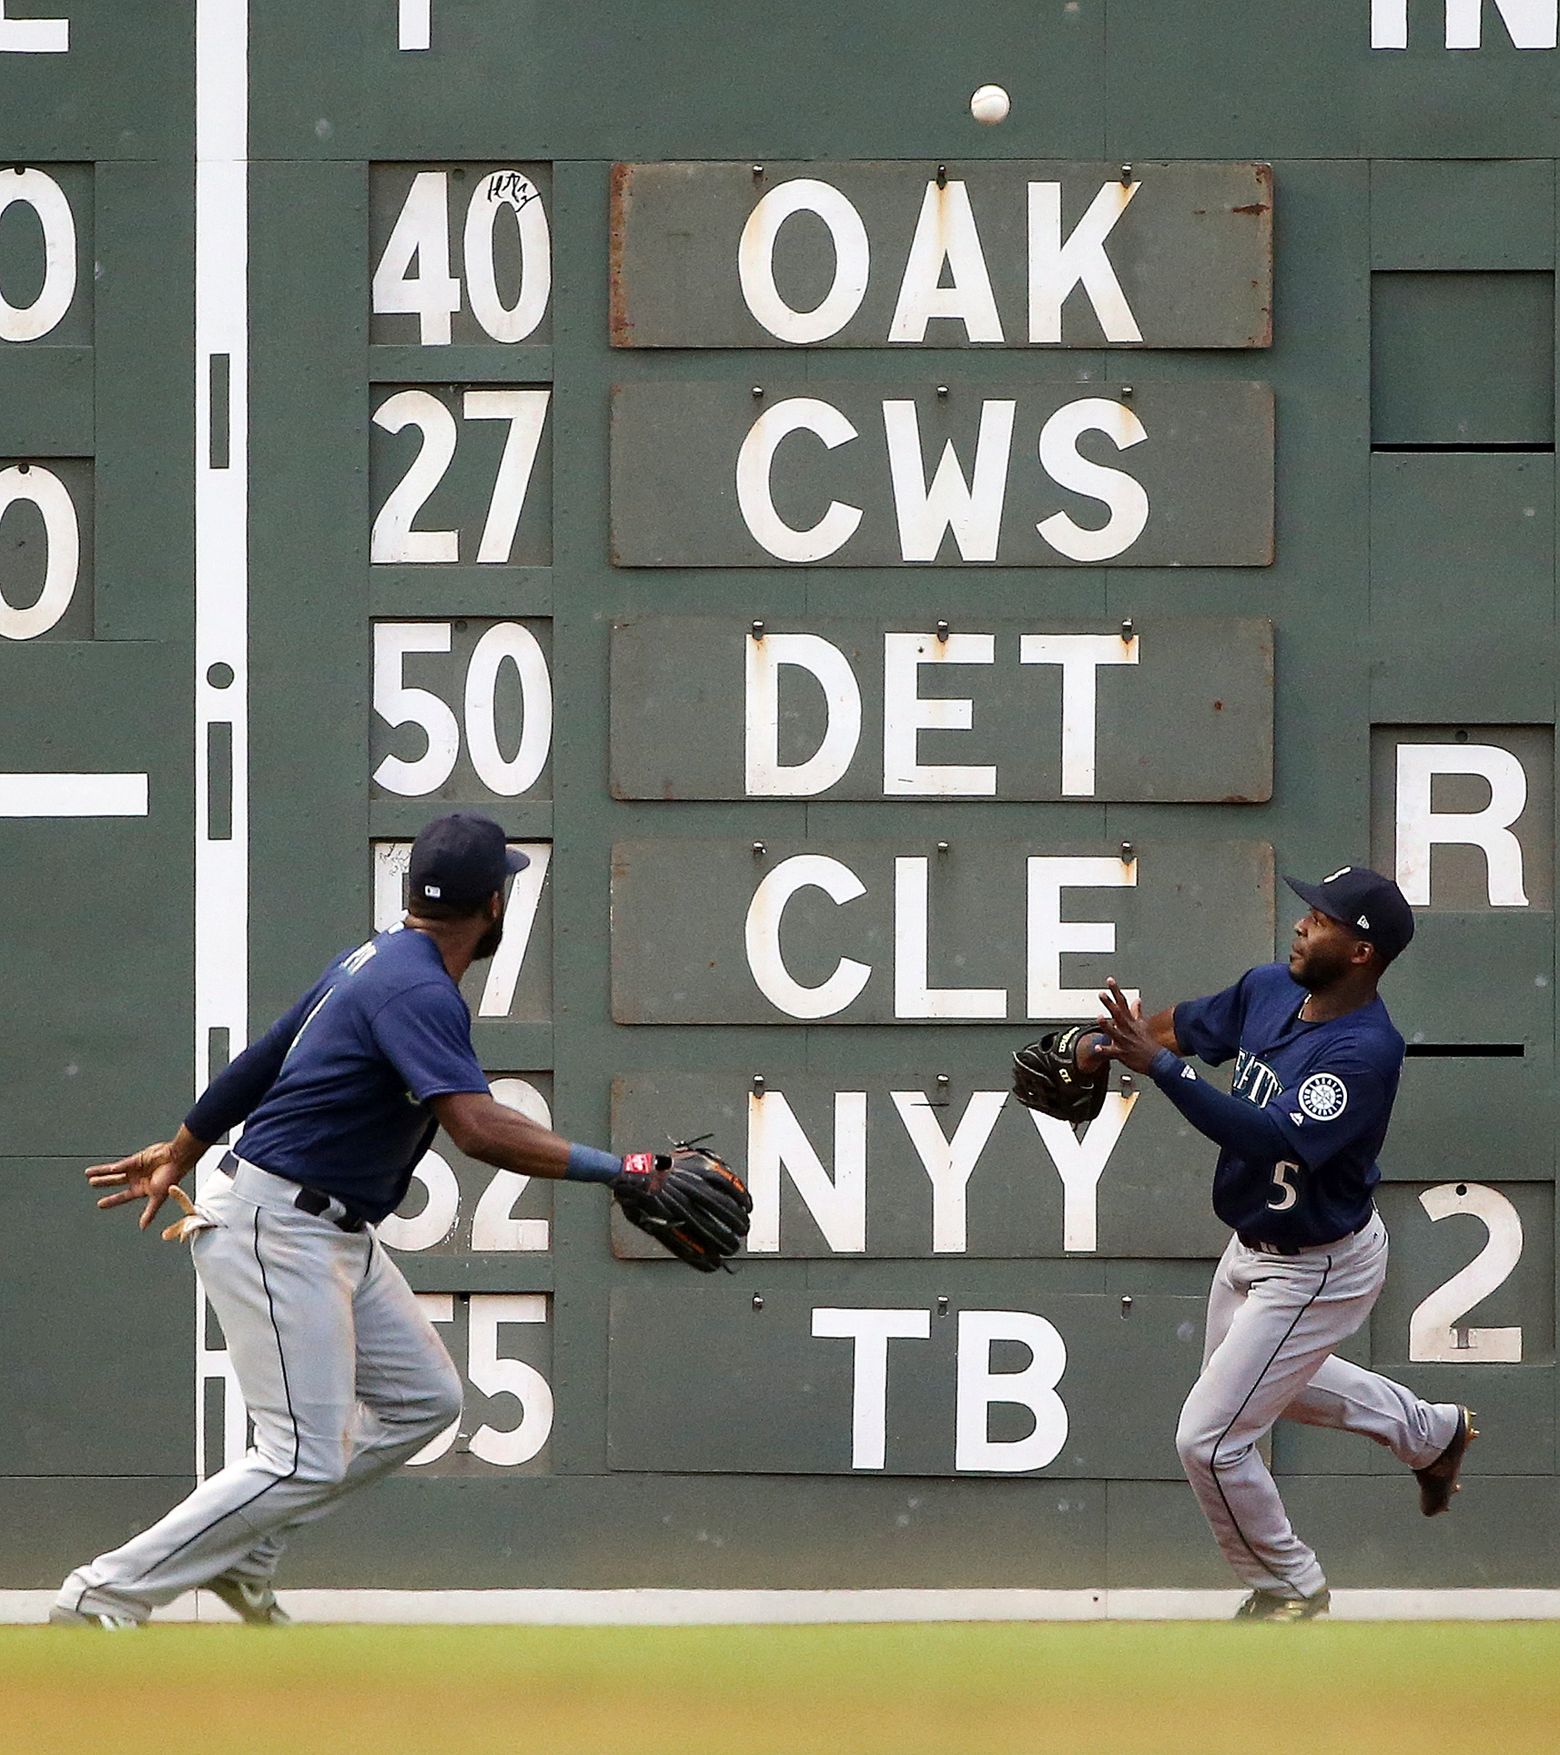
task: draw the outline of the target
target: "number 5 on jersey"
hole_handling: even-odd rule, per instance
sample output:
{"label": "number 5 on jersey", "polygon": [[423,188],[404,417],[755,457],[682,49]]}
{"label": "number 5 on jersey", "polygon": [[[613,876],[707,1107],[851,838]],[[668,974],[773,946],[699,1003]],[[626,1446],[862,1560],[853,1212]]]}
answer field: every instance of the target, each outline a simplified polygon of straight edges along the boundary
{"label": "number 5 on jersey", "polygon": [[1296,1203],[1299,1191],[1296,1182],[1290,1179],[1298,1176],[1302,1168],[1297,1162],[1281,1161],[1273,1165],[1273,1192],[1266,1204],[1270,1210],[1283,1211],[1292,1208]]}

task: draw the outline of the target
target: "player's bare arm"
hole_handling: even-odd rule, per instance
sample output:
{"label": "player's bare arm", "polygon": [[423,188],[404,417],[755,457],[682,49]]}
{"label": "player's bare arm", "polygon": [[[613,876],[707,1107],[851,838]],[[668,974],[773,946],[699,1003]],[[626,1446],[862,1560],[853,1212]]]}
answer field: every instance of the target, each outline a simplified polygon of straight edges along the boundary
{"label": "player's bare arm", "polygon": [[117,1162],[90,1167],[85,1174],[93,1190],[110,1190],[97,1201],[99,1209],[108,1209],[142,1198],[146,1202],[138,1221],[140,1230],[148,1228],[173,1189],[195,1166],[209,1146],[182,1124],[172,1140],[155,1143]]}
{"label": "player's bare arm", "polygon": [[567,1173],[571,1143],[486,1093],[462,1092],[433,1098],[432,1106],[441,1126],[459,1151],[481,1162],[500,1168],[549,1179],[563,1179]]}

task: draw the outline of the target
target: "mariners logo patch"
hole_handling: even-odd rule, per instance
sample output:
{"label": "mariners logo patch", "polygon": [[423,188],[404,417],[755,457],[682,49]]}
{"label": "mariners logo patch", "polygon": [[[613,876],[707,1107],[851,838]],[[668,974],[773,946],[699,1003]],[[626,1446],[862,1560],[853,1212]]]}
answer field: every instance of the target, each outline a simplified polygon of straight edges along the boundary
{"label": "mariners logo patch", "polygon": [[1305,1080],[1299,1089],[1297,1101],[1304,1114],[1315,1120],[1333,1120],[1343,1113],[1347,1102],[1347,1091],[1342,1081],[1335,1074],[1315,1073]]}

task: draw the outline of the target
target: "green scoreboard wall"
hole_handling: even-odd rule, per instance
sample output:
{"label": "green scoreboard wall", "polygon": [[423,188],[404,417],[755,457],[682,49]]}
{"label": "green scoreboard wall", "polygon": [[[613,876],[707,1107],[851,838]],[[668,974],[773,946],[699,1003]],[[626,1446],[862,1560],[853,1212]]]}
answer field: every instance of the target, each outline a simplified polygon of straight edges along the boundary
{"label": "green scoreboard wall", "polygon": [[[615,1225],[598,1191],[493,1173],[439,1141],[385,1232],[469,1384],[465,1415],[400,1477],[300,1538],[290,1581],[336,1586],[1183,1585],[1224,1583],[1171,1442],[1221,1234],[1206,1201],[1213,1152],[1150,1090],[1123,1085],[1082,1139],[1004,1102],[1008,1051],[1043,1024],[1087,1014],[1107,972],[1157,1005],[1219,986],[1283,948],[1296,908],[1279,878],[1366,860],[1396,872],[1419,912],[1417,940],[1384,989],[1411,1054],[1382,1170],[1395,1259],[1387,1293],[1349,1352],[1484,1415],[1471,1490],[1433,1527],[1390,1458],[1338,1435],[1279,1426],[1272,1454],[1294,1516],[1342,1585],[1560,1585],[1555,1434],[1555,3],[1545,0],[1323,0],[1305,9],[1115,0],[848,9],[807,0],[545,8],[526,0],[6,1],[0,8],[0,1187],[5,1253],[0,1584],[46,1586],[245,1446],[244,1411],[185,1255],[93,1211],[80,1170],[171,1131],[195,1091],[339,951],[399,914],[409,840],[444,808],[488,809],[530,853],[500,957],[468,978],[477,1047],[500,1096],[573,1136],[629,1148],[710,1130],[754,1182],[753,1246],[734,1278],[699,1280]],[[1012,93],[1006,122],[978,126],[967,100],[987,80]]]}

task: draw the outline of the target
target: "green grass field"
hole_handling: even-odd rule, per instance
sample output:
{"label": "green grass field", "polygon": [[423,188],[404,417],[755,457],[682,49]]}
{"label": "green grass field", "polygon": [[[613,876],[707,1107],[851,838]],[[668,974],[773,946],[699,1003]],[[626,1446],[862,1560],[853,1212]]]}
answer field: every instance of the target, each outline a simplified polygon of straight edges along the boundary
{"label": "green grass field", "polygon": [[38,1628],[0,1628],[0,1751],[19,1755],[400,1755],[985,1755],[1212,1755],[1269,1748],[1318,1755],[1549,1755],[1560,1749],[1560,1626],[1552,1624],[1321,1624],[1287,1627],[1192,1624],[951,1625],[673,1629],[302,1627],[279,1633],[176,1625],[119,1635]]}

